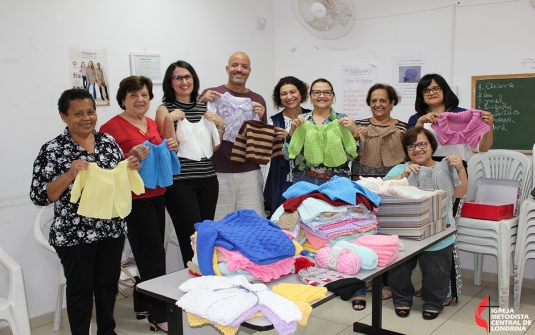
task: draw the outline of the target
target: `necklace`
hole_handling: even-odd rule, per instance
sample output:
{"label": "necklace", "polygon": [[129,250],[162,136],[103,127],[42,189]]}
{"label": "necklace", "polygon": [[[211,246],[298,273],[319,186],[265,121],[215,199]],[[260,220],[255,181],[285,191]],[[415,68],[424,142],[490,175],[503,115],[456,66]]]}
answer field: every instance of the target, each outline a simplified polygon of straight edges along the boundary
{"label": "necklace", "polygon": [[[147,134],[148,128],[146,121],[146,119],[143,115],[143,120],[140,120],[133,117],[128,114],[128,113],[125,112],[123,113],[129,117],[124,119],[128,120],[127,121],[137,128],[140,133],[144,136],[148,135]],[[138,121],[141,123],[141,127],[133,121]],[[131,118],[132,120],[129,119]]]}

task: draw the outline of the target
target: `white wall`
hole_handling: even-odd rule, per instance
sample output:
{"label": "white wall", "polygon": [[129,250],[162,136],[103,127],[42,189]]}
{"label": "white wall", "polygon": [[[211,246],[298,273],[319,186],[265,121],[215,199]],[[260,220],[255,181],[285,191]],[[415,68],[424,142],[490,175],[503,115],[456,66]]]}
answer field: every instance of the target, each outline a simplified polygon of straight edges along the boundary
{"label": "white wall", "polygon": [[[201,80],[201,89],[226,83],[228,77],[225,70],[228,58],[234,51],[243,51],[249,54],[252,62],[252,72],[247,83],[249,88],[269,99],[275,78],[274,27],[273,2],[263,0],[160,0],[70,1],[60,0],[38,1],[23,0],[19,1],[2,1],[0,15],[0,72],[3,78],[0,82],[0,99],[3,103],[0,141],[2,145],[0,151],[0,245],[23,267],[31,318],[53,311],[59,265],[58,258],[37,245],[33,238],[32,228],[37,209],[29,200],[28,196],[33,162],[41,145],[59,134],[65,126],[59,117],[56,104],[61,92],[69,88],[68,47],[102,48],[108,51],[108,79],[111,90],[110,95],[114,97],[120,80],[130,75],[129,54],[134,51],[161,52],[163,72],[171,62],[181,59],[188,61],[195,67]],[[98,107],[99,125],[121,111],[114,99],[110,107]],[[162,98],[161,85],[154,85],[155,95],[149,113],[152,117]],[[0,295],[7,296],[7,277],[3,267],[0,271]],[[267,24],[262,32],[256,29],[257,15],[267,19]]]}
{"label": "white wall", "polygon": [[[391,83],[393,54],[423,53],[428,55],[429,70],[441,73],[451,84],[458,84],[461,106],[470,106],[470,75],[517,73],[520,56],[535,56],[535,10],[528,1],[478,0],[457,1],[447,0],[356,0],[357,19],[351,32],[341,39],[333,41],[320,40],[307,33],[296,20],[289,0],[158,0],[72,1],[60,0],[36,1],[2,1],[0,16],[0,74],[0,97],[3,104],[0,138],[0,179],[0,245],[23,266],[31,318],[53,311],[59,263],[56,256],[46,252],[34,242],[31,230],[37,210],[29,201],[28,194],[32,163],[41,145],[61,132],[64,126],[58,115],[56,103],[61,92],[69,87],[68,47],[83,47],[108,50],[108,77],[113,96],[120,80],[129,75],[129,53],[135,51],[161,52],[163,67],[179,58],[189,61],[197,70],[201,79],[201,88],[223,84],[227,79],[224,67],[230,54],[239,50],[247,52],[252,59],[252,72],[247,86],[267,99],[269,111],[272,87],[281,76],[293,75],[309,82],[321,76],[331,80],[339,92],[341,84],[340,64],[373,63],[378,67],[378,81]],[[98,107],[99,123],[103,123],[120,111],[114,101],[110,107]],[[406,121],[413,111],[411,105],[395,107],[393,116]],[[153,115],[162,95],[160,85],[155,85],[155,95],[149,114]],[[5,271],[0,268],[0,296],[7,292]],[[267,25],[263,31],[256,30],[256,16],[267,18]],[[525,273],[526,278],[535,278],[535,268],[531,260]],[[470,255],[463,255],[463,267],[472,267]],[[495,271],[495,262],[486,262],[485,271]],[[454,12],[456,19],[455,34],[452,33]]]}
{"label": "white wall", "polygon": [[[289,0],[275,0],[275,20],[276,78],[293,75],[309,83],[320,76],[332,81],[335,91],[341,92],[341,64],[370,63],[377,65],[377,78],[379,82],[392,83],[392,55],[397,54],[427,54],[429,72],[441,73],[451,85],[457,85],[460,106],[471,107],[471,76],[476,75],[519,73],[521,57],[535,57],[535,10],[527,0],[468,0],[464,1],[442,0],[425,1],[399,0],[355,0],[357,19],[351,32],[340,39],[331,41],[318,39],[307,32],[296,19]],[[406,122],[414,112],[413,101],[410,105],[399,105],[395,107],[392,116]],[[461,253],[461,267],[473,269],[473,256],[468,253]],[[483,271],[495,273],[497,268],[495,258],[487,256]],[[525,278],[535,278],[535,261],[527,261]],[[332,108],[337,109],[336,103]]]}

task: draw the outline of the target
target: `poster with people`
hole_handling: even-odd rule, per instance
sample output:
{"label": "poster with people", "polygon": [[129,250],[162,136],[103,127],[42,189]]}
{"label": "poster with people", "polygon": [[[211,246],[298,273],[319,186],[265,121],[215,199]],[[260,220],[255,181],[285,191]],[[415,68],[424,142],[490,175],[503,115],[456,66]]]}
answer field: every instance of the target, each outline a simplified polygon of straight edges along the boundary
{"label": "poster with people", "polygon": [[107,54],[107,50],[79,48],[69,48],[69,61],[71,86],[74,88],[80,88],[88,90],[95,99],[97,106],[110,106],[110,90],[107,77],[108,71]]}

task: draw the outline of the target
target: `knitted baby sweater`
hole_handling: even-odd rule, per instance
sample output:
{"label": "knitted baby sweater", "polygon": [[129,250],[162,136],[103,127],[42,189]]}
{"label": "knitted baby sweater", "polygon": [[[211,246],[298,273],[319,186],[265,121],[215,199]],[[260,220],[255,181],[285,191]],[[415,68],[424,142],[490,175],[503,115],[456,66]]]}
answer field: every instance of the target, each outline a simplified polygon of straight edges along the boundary
{"label": "knitted baby sweater", "polygon": [[139,173],[145,184],[145,188],[155,189],[157,186],[162,187],[166,187],[173,184],[173,175],[180,173],[180,163],[176,154],[168,149],[167,144],[167,140],[164,139],[162,143],[158,145],[153,144],[148,141],[143,142],[142,146],[148,146],[150,147],[148,156],[144,160],[140,162],[141,166]]}
{"label": "knitted baby sweater", "polygon": [[454,166],[450,166],[447,160],[444,159],[440,162],[436,163],[436,165],[432,167],[420,167],[418,174],[412,173],[408,178],[409,185],[430,190],[442,190],[446,192],[448,197],[447,206],[447,225],[455,224],[455,220],[451,208],[452,199],[454,192],[454,187],[462,185],[457,172]]}
{"label": "knitted baby sweater", "polygon": [[381,128],[373,126],[369,126],[361,130],[359,134],[360,148],[359,156],[361,164],[377,168],[383,166],[393,166],[405,160],[405,155],[403,149],[401,140],[404,132],[399,129],[395,124],[384,128]]}
{"label": "knitted baby sweater", "polygon": [[190,279],[181,285],[179,289],[187,293],[180,299],[176,303],[177,306],[200,317],[204,317],[216,323],[223,325],[230,325],[246,311],[257,305],[263,305],[270,309],[286,322],[298,321],[302,319],[302,313],[296,305],[289,300],[272,292],[263,284],[250,284],[244,276],[226,277],[203,276]]}
{"label": "knitted baby sweater", "polygon": [[231,155],[231,159],[234,164],[267,164],[270,160],[272,156],[281,159],[283,158],[282,154],[283,140],[275,137],[275,133],[274,126],[266,124],[260,121],[249,120],[244,122],[238,133],[233,146]]}
{"label": "knitted baby sweater", "polygon": [[80,199],[80,203],[77,212],[77,214],[93,218],[104,219],[110,219],[114,217],[118,217],[125,218],[131,211],[132,202],[131,191],[138,195],[144,193],[144,186],[141,178],[137,171],[128,169],[128,163],[125,159],[117,165],[113,170],[106,170],[102,169],[95,163],[90,163],[88,169],[79,171],[74,182],[71,192],[70,202],[75,203]]}
{"label": "knitted baby sweater", "polygon": [[481,136],[490,130],[490,126],[481,118],[482,111],[475,109],[469,109],[465,111],[456,113],[444,112],[436,120],[436,124],[432,124],[431,127],[437,134],[439,140],[442,145],[461,144],[468,144],[473,148],[477,147]]}
{"label": "knitted baby sweater", "polygon": [[258,114],[254,113],[251,100],[250,98],[245,98],[235,97],[227,92],[213,102],[207,102],[207,109],[215,112],[225,120],[226,125],[225,126],[226,130],[223,137],[224,141],[234,142],[239,131],[244,121],[251,120],[259,120]]}
{"label": "knitted baby sweater", "polygon": [[213,147],[212,140],[217,147],[220,143],[220,138],[216,126],[213,122],[207,120],[203,117],[198,123],[192,123],[185,119],[177,121],[176,131],[177,139],[179,143],[178,156],[181,157],[197,161],[201,161],[202,158],[210,158],[213,154]]}
{"label": "knitted baby sweater", "polygon": [[347,162],[347,157],[346,153],[353,157],[357,157],[356,147],[356,143],[351,133],[348,129],[336,122],[332,122],[326,125],[315,125],[309,122],[306,122],[297,127],[291,139],[288,149],[290,159],[294,159],[301,151],[304,146],[304,157],[308,163],[314,165],[323,164],[328,167],[337,167]]}
{"label": "knitted baby sweater", "polygon": [[204,275],[214,275],[212,260],[215,246],[221,246],[229,250],[237,250],[256,264],[270,264],[275,262],[295,255],[296,249],[294,244],[290,238],[274,223],[260,216],[253,210],[244,209],[229,214],[219,221],[206,220],[195,225],[197,232],[197,243],[196,247],[199,263],[199,267]]}

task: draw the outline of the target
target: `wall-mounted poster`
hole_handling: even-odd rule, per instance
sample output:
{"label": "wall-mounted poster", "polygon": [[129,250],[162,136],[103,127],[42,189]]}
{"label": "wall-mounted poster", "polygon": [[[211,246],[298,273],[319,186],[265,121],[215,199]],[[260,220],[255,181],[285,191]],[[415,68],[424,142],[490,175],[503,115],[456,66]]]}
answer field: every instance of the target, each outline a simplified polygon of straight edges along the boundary
{"label": "wall-mounted poster", "polygon": [[372,85],[376,83],[377,69],[375,65],[371,64],[351,64],[349,65],[342,65],[342,111],[356,120],[366,118],[371,116],[370,108],[367,106],[366,101],[367,92]]}
{"label": "wall-mounted poster", "polygon": [[400,95],[401,99],[400,103],[406,105],[413,105],[416,97],[416,90],[417,84],[422,76],[426,74],[427,55],[417,54],[412,55],[408,54],[409,55],[393,55],[393,77],[392,81],[393,85]]}
{"label": "wall-mounted poster", "polygon": [[88,90],[94,98],[97,106],[110,106],[110,97],[109,92],[111,91],[109,86],[108,75],[107,51],[99,49],[73,48],[69,48],[69,62],[71,86],[74,88],[80,88]]}
{"label": "wall-mounted poster", "polygon": [[131,75],[145,76],[151,79],[155,83],[162,84],[162,78],[160,62],[160,55],[157,53],[130,53]]}

